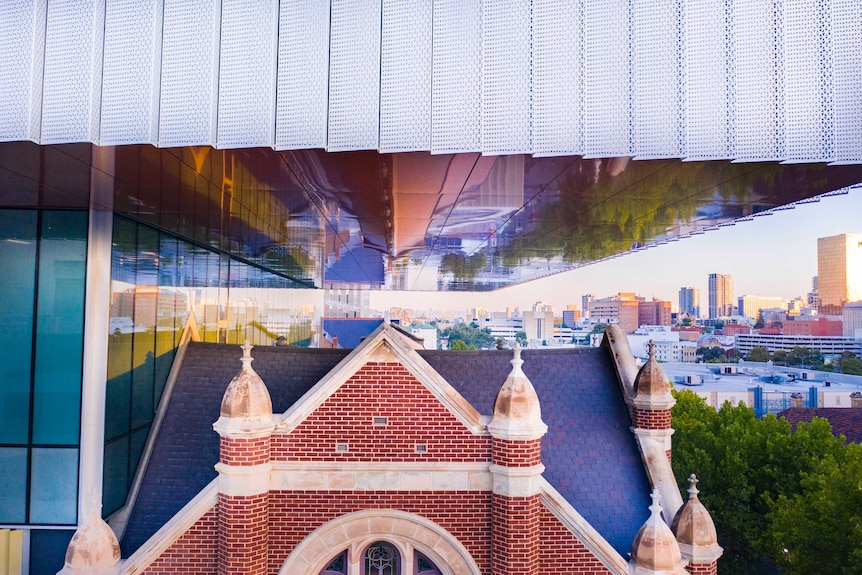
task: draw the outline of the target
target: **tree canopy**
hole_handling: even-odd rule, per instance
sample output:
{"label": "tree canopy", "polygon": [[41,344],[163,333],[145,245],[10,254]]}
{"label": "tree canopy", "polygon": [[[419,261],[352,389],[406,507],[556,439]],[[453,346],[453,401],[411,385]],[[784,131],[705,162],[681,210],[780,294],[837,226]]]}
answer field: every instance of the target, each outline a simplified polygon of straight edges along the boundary
{"label": "tree canopy", "polygon": [[765,565],[778,565],[786,573],[795,575],[862,574],[862,446],[844,444],[843,438],[834,438],[827,420],[816,418],[809,424],[801,423],[793,433],[787,420],[770,415],[758,420],[751,409],[742,404],[735,406],[726,403],[718,410],[708,406],[705,401],[690,390],[675,392],[677,402],[672,411],[674,429],[673,468],[680,487],[685,489],[687,476],[694,471],[700,479],[701,499],[713,517],[724,552],[720,565],[720,574],[762,573]]}
{"label": "tree canopy", "polygon": [[746,360],[756,362],[765,362],[769,361],[770,357],[769,353],[766,348],[759,346],[754,346],[747,355]]}
{"label": "tree canopy", "polygon": [[473,325],[461,324],[457,324],[441,331],[440,336],[444,338],[448,338],[450,342],[450,349],[460,349],[453,346],[456,340],[460,340],[463,344],[467,346],[466,349],[489,349],[493,347],[495,343],[495,339],[491,335],[490,329],[486,328],[481,329]]}

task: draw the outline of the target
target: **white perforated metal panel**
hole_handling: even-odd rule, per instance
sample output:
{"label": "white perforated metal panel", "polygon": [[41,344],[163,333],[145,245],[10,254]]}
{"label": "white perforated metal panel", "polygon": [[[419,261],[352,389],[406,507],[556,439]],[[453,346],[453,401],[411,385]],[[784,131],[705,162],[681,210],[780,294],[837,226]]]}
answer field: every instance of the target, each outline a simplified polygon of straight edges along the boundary
{"label": "white perforated metal panel", "polygon": [[162,22],[163,0],[106,0],[105,45],[100,139],[101,145],[115,145],[141,143],[156,143],[158,132],[158,107],[162,34]]}
{"label": "white perforated metal panel", "polygon": [[533,139],[534,155],[538,156],[583,154],[583,0],[533,0]]}
{"label": "white perforated metal panel", "polygon": [[41,142],[45,144],[73,142],[98,142],[98,137],[104,21],[104,0],[51,0],[48,5],[42,110]]}
{"label": "white perforated metal panel", "polygon": [[334,151],[378,148],[379,138],[381,0],[332,0],[331,12],[330,67],[330,86],[328,126],[328,149]]}
{"label": "white perforated metal panel", "polygon": [[383,0],[380,95],[380,152],[388,152],[430,150],[431,138],[432,3],[427,0]]}
{"label": "white perforated metal panel", "polygon": [[482,0],[436,0],[433,4],[432,138],[432,153],[448,153],[481,151],[482,147]]}
{"label": "white perforated metal panel", "polygon": [[685,33],[684,37],[685,55],[685,150],[688,158],[694,160],[728,159],[732,157],[734,128],[733,72],[734,68],[733,32],[730,20],[732,15],[730,6],[723,0],[685,0],[684,13]]}
{"label": "white perforated metal panel", "polygon": [[858,0],[833,0],[832,10],[833,90],[833,106],[835,126],[835,162],[846,163],[862,163],[862,95],[862,28],[862,12]]}
{"label": "white perforated metal panel", "polygon": [[735,158],[740,161],[758,161],[779,160],[783,158],[783,115],[784,101],[783,78],[782,0],[736,0],[734,5],[735,55]]}
{"label": "white perforated metal panel", "polygon": [[832,101],[831,3],[827,0],[784,0],[785,126],[786,160],[795,162],[818,161],[830,161],[834,159],[834,133]]}
{"label": "white perforated metal panel", "polygon": [[[11,0],[0,3],[0,55],[0,108],[0,141],[9,141],[31,139],[38,141],[41,98],[42,67],[44,54],[44,36],[46,1]],[[31,128],[35,122],[35,131]]]}
{"label": "white perforated metal panel", "polygon": [[630,87],[631,63],[630,24],[629,3],[625,0],[609,0],[605,2],[585,2],[585,154],[591,156],[610,157],[631,155],[631,91]]}
{"label": "white perforated metal panel", "polygon": [[482,142],[483,152],[487,154],[501,154],[532,153],[532,64],[531,60],[532,38],[531,0],[497,0],[483,4],[483,65]]}
{"label": "white perforated metal panel", "polygon": [[274,145],[275,119],[276,61],[277,52],[278,0],[222,0],[222,21],[219,84],[218,129],[218,148],[233,148]]}
{"label": "white perforated metal panel", "polygon": [[163,31],[161,90],[159,122],[159,146],[166,147],[192,145],[216,145],[216,128],[220,31],[220,0],[165,0]]}
{"label": "white perforated metal panel", "polygon": [[641,158],[677,158],[685,155],[683,144],[684,123],[684,75],[685,71],[681,47],[684,29],[681,0],[632,0],[633,82],[633,96],[632,103],[633,117],[634,153]]}
{"label": "white perforated metal panel", "polygon": [[328,0],[297,0],[290,2],[280,2],[277,105],[276,149],[326,148],[327,134],[330,17],[330,5]]}

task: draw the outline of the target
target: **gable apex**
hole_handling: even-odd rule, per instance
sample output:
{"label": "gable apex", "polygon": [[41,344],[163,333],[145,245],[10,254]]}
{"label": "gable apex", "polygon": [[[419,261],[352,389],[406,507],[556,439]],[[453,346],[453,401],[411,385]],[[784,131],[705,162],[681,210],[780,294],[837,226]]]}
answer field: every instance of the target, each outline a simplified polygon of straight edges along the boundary
{"label": "gable apex", "polygon": [[488,417],[484,417],[427,362],[419,355],[414,347],[416,343],[403,336],[401,330],[387,323],[383,323],[363,341],[282,415],[280,423],[276,427],[276,433],[291,432],[366,364],[374,362],[397,362],[402,366],[426,388],[435,397],[470,431],[475,434],[485,434]]}

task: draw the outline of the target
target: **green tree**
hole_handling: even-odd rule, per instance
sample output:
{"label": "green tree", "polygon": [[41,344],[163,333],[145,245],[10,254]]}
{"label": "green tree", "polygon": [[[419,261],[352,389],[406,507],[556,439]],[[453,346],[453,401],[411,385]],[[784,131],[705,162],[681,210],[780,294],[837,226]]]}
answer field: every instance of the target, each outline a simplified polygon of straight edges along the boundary
{"label": "green tree", "polygon": [[454,349],[451,344],[454,340],[460,340],[468,346],[472,346],[472,349],[489,349],[494,346],[495,340],[492,336],[489,328],[480,329],[472,325],[456,324],[442,331],[440,336],[449,339],[450,343],[450,349]]}
{"label": "green tree", "polygon": [[787,365],[788,359],[788,353],[784,350],[776,350],[773,354],[772,358],[774,363],[782,365]]}
{"label": "green tree", "polygon": [[682,319],[681,325],[685,327],[689,327],[692,325],[692,321],[690,317],[686,317]]}
{"label": "green tree", "polygon": [[769,361],[770,357],[768,351],[764,347],[758,346],[754,346],[750,351],[746,357],[746,361],[761,362],[765,362]]}
{"label": "green tree", "polygon": [[450,341],[450,350],[476,350],[475,346],[466,344],[465,342],[459,339],[455,339]]}
{"label": "green tree", "polygon": [[527,336],[525,331],[518,331],[515,335],[515,339],[519,346],[526,346],[527,342]]}
{"label": "green tree", "polygon": [[854,375],[862,375],[862,361],[856,355],[846,350],[837,361],[839,367],[842,373]]}
{"label": "green tree", "polygon": [[726,355],[724,349],[718,346],[711,346],[709,347],[699,347],[696,351],[696,355],[704,361],[709,363],[722,362],[726,360]]}
{"label": "green tree", "polygon": [[822,354],[819,350],[813,349],[803,346],[794,346],[787,358],[788,365],[806,367],[812,369],[816,369],[823,365],[823,358]]}

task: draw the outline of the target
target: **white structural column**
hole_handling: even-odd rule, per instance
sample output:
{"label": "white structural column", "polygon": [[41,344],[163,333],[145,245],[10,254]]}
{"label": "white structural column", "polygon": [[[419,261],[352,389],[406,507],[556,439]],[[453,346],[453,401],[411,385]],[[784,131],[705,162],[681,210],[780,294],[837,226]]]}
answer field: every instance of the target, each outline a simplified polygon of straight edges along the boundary
{"label": "white structural column", "polygon": [[93,506],[101,503],[104,442],[104,430],[109,331],[114,175],[115,151],[114,147],[93,147],[87,252],[84,334],[84,345],[78,505],[79,526],[85,521],[87,513]]}

